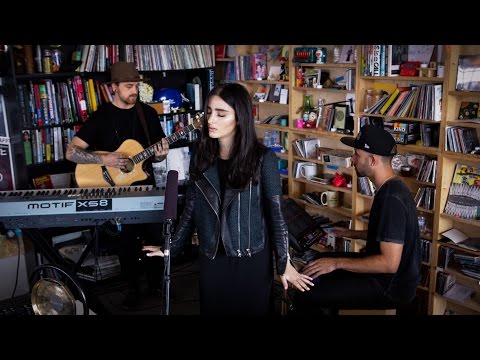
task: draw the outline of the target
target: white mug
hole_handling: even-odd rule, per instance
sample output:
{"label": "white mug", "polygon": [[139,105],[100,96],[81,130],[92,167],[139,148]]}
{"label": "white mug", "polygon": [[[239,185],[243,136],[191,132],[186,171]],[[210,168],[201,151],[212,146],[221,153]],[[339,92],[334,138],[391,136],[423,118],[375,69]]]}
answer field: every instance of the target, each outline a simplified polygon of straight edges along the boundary
{"label": "white mug", "polygon": [[322,205],[326,205],[328,207],[338,207],[339,205],[339,192],[330,190],[321,193],[321,201]]}
{"label": "white mug", "polygon": [[313,163],[307,163],[300,168],[300,172],[301,176],[302,176],[308,180],[309,180],[314,176],[317,174],[317,164]]}

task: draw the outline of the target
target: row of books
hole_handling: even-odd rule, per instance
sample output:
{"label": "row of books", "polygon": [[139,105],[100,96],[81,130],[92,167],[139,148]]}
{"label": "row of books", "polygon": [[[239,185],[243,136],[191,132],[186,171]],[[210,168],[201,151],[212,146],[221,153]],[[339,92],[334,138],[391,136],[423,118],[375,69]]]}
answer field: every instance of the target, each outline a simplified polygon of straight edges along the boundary
{"label": "row of books", "polygon": [[434,208],[434,204],[436,189],[431,187],[419,187],[415,196],[414,199],[415,202],[417,207],[421,207],[428,210],[433,210]]}
{"label": "row of books", "polygon": [[268,76],[267,67],[267,57],[266,53],[255,53],[257,54],[243,55],[239,55],[235,57],[235,80],[266,80]]}
{"label": "row of books", "polygon": [[23,141],[26,165],[36,164],[63,160],[67,145],[73,138],[78,128],[62,128],[57,126],[47,128],[28,130],[24,130],[23,133],[24,140]]}
{"label": "row of books", "polygon": [[368,196],[374,196],[375,194],[376,189],[374,184],[373,183],[368,177],[364,176],[365,177],[358,177],[357,180],[357,184],[361,194]]}
{"label": "row of books", "polygon": [[81,63],[78,69],[81,72],[104,72],[108,70],[111,65],[119,61],[120,56],[119,51],[119,45],[103,45],[100,44],[96,45],[81,45]]}
{"label": "row of books", "polygon": [[317,159],[317,150],[321,145],[321,138],[300,138],[292,141],[293,148],[298,156],[304,158]]}
{"label": "row of books", "polygon": [[446,137],[445,146],[445,150],[450,151],[461,153],[469,153],[473,150],[480,145],[476,129],[474,128],[459,127],[453,126],[447,126],[445,130]]}
{"label": "row of books", "polygon": [[400,64],[408,60],[408,45],[364,45],[362,53],[364,54],[364,61],[363,76],[398,76],[400,73]]}
{"label": "row of books", "polygon": [[[364,57],[363,62],[364,66],[362,72],[364,76],[399,76],[401,73],[401,65],[407,61],[421,63],[428,63],[432,60],[432,56],[436,46],[437,50],[437,53],[441,53],[441,46],[429,45],[364,45],[362,53]],[[414,69],[414,73],[418,74],[418,70]]]}
{"label": "row of books", "polygon": [[397,87],[388,97],[384,97],[365,112],[369,114],[377,114],[398,117],[406,117],[424,119],[430,119],[434,121],[441,121],[441,105],[443,84],[425,84],[423,85],[414,85],[406,87]]}
{"label": "row of books", "polygon": [[29,85],[20,83],[17,86],[20,111],[22,119],[22,124],[24,128],[35,126],[40,126],[79,123],[86,121],[89,114],[97,110],[98,106],[103,103],[111,101],[112,97],[112,91],[110,86],[106,84],[100,84],[98,80],[86,79],[77,75],[64,81],[53,83],[51,79],[45,79],[37,82],[29,81]]}
{"label": "row of books", "polygon": [[423,159],[418,172],[416,180],[424,182],[435,183],[436,175],[437,164],[437,160],[426,156]]}
{"label": "row of books", "polygon": [[466,275],[480,280],[480,256],[474,256],[465,254],[453,253],[454,262],[460,266],[460,270]]}
{"label": "row of books", "polygon": [[436,287],[435,291],[440,295],[444,295],[452,288],[455,283],[456,279],[455,275],[447,272],[439,271],[438,273],[437,271]]}
{"label": "row of books", "polygon": [[125,61],[135,63],[138,70],[143,71],[176,70],[211,67],[215,66],[214,45],[189,45],[125,45]]}
{"label": "row of books", "polygon": [[421,239],[421,255],[422,261],[426,263],[430,263],[431,259],[431,246],[432,242],[429,240]]}

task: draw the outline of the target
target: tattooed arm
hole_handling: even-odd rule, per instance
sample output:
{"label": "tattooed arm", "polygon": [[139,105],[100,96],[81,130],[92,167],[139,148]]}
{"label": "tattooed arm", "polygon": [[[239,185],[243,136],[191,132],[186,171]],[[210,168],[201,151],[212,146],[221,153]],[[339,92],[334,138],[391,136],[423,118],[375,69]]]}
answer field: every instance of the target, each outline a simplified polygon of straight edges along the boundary
{"label": "tattooed arm", "polygon": [[97,164],[108,165],[106,166],[121,168],[125,166],[126,160],[122,154],[114,152],[112,153],[100,154],[89,151],[87,149],[89,145],[85,141],[75,136],[68,146],[66,153],[66,158],[69,160],[78,164]]}

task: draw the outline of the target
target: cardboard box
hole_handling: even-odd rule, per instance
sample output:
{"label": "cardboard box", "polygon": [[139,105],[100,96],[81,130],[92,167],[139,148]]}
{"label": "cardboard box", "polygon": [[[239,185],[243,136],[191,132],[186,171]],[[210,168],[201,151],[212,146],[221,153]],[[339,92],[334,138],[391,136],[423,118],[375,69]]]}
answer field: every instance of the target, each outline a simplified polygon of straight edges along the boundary
{"label": "cardboard box", "polygon": [[420,140],[420,136],[417,132],[417,134],[394,133],[391,133],[396,143],[401,144],[408,144],[415,143],[419,138]]}
{"label": "cardboard box", "polygon": [[157,112],[157,114],[163,114],[163,103],[150,103],[149,105],[154,108]]}
{"label": "cardboard box", "polygon": [[396,121],[398,122],[384,122],[384,127],[387,131],[395,133],[404,133],[408,134],[417,133],[419,132],[419,124],[417,123],[412,123],[400,122]]}
{"label": "cardboard box", "polygon": [[318,148],[317,151],[318,159],[330,164],[337,166],[346,167],[352,167],[352,151],[346,150],[335,149],[323,148]]}

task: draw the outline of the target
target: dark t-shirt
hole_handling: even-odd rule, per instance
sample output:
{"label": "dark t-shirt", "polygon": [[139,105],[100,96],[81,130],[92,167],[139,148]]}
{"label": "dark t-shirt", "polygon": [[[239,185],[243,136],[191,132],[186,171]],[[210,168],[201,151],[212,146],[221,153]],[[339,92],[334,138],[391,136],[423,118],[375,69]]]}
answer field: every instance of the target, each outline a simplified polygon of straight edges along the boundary
{"label": "dark t-shirt", "polygon": [[[138,116],[136,108],[126,109],[121,109],[115,106],[110,102],[99,107],[97,111],[93,113],[78,132],[76,136],[86,142],[89,146],[89,150],[115,152],[126,139],[133,139],[139,142],[144,149],[149,146],[145,132]],[[161,140],[165,135],[161,127],[159,119],[155,110],[146,104],[141,103],[149,133],[150,139],[153,144]],[[145,162],[147,171],[152,175],[151,160],[151,158]],[[154,179],[151,175],[149,182],[147,183],[154,184]],[[129,154],[130,156],[136,154]]]}
{"label": "dark t-shirt", "polygon": [[416,288],[420,280],[421,252],[421,244],[416,205],[410,192],[406,185],[399,178],[393,178],[382,185],[374,198],[370,213],[366,249],[366,255],[380,254],[380,241],[403,244],[402,257],[397,272],[393,274],[379,274],[379,279],[385,286],[388,294],[394,301],[408,302],[415,296]]}

